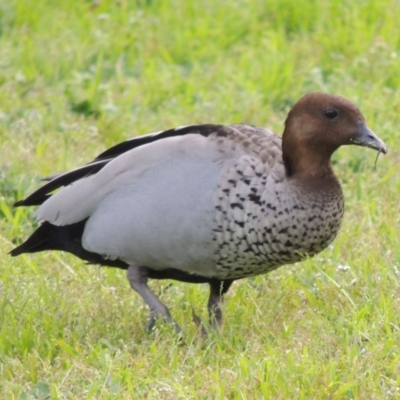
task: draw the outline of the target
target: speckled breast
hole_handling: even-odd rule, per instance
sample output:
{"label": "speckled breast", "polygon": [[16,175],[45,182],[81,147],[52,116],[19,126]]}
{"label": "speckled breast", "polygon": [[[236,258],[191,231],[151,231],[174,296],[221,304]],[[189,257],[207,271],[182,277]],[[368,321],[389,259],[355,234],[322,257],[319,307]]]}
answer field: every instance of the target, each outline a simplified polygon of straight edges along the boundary
{"label": "speckled breast", "polygon": [[215,227],[213,231],[215,247],[215,275],[220,279],[234,279],[268,272],[284,264],[293,263],[314,255],[328,246],[336,236],[341,226],[344,210],[344,201],[339,182],[335,178],[330,186],[321,191],[310,192],[285,175],[282,164],[278,164],[271,170],[260,161],[250,156],[244,156],[234,166],[225,171],[225,179],[221,180],[214,198],[215,206]]}

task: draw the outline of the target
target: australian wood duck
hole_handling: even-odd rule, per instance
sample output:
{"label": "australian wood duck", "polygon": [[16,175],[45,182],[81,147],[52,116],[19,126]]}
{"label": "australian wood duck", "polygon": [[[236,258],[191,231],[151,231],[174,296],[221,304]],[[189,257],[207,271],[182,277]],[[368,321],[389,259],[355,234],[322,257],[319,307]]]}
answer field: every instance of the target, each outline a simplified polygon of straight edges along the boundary
{"label": "australian wood duck", "polygon": [[148,329],[152,328],[157,317],[162,316],[180,331],[166,307],[147,285],[148,279],[171,279],[195,283],[210,283],[208,307],[211,323],[218,328],[222,322],[221,299],[234,280],[269,272],[284,264],[293,263],[314,255],[328,246],[337,235],[343,219],[344,203],[341,187],[332,169],[330,157],[342,145],[356,144],[386,153],[387,147],[368,127],[363,116],[357,107],[344,98],[321,93],[312,93],[301,98],[288,114],[282,139],[264,128],[241,124],[225,125],[196,125],[177,128],[128,140],[105,151],[87,165],[51,178],[46,184],[15,206],[41,205],[34,214],[41,224],[25,242],[11,251],[11,256],[48,250],[67,251],[90,263],[127,269],[130,285],[144,300],[151,310]]}

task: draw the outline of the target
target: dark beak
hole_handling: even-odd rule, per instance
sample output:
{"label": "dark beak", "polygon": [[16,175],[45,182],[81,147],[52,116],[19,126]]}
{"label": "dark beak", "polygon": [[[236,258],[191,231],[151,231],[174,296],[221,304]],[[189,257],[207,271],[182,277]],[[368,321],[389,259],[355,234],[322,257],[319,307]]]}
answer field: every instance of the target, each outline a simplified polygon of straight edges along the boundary
{"label": "dark beak", "polygon": [[387,153],[388,149],[384,142],[368,127],[365,122],[360,122],[359,125],[357,135],[350,139],[351,143],[362,146],[369,147],[385,154]]}

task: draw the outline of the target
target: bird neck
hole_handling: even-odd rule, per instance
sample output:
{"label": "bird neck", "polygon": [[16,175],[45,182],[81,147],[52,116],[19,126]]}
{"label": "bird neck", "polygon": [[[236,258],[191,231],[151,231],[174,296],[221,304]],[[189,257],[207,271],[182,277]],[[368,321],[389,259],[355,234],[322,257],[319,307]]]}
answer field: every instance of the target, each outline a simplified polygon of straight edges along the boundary
{"label": "bird neck", "polygon": [[324,149],[317,149],[317,150],[304,147],[297,147],[293,146],[289,151],[283,151],[283,158],[286,174],[289,179],[295,180],[308,192],[312,192],[336,190],[340,185],[333,171],[330,157],[333,151],[321,151]]}

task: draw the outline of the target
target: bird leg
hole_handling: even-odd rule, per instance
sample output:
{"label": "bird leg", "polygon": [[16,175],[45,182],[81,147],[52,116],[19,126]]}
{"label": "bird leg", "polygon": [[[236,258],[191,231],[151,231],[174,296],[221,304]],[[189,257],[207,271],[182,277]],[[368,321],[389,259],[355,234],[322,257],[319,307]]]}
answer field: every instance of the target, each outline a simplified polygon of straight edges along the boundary
{"label": "bird leg", "polygon": [[233,282],[233,280],[227,280],[221,281],[217,280],[213,280],[209,282],[210,288],[210,294],[208,302],[209,321],[211,326],[218,331],[219,331],[222,326],[223,321],[222,312],[222,302],[224,294],[226,293]]}
{"label": "bird leg", "polygon": [[168,309],[154,293],[150,289],[147,284],[148,278],[148,270],[144,267],[138,267],[134,265],[130,265],[127,271],[127,275],[130,285],[143,299],[150,309],[150,317],[146,327],[146,331],[151,331],[153,328],[156,321],[159,317],[163,317],[171,325],[179,335],[182,331],[180,327],[173,319]]}

